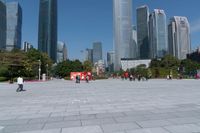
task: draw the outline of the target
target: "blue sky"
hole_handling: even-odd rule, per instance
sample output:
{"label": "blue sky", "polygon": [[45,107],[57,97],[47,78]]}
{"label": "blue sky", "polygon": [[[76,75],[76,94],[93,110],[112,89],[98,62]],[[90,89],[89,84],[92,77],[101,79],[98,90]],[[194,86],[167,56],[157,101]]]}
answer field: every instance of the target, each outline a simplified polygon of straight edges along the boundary
{"label": "blue sky", "polygon": [[[68,55],[70,59],[83,59],[84,54],[79,51],[92,47],[92,42],[97,41],[101,41],[103,44],[104,57],[106,52],[112,50],[113,46],[113,38],[112,27],[113,29],[112,20],[112,0],[58,0],[58,40],[66,42],[68,49]],[[133,24],[135,24],[136,19],[135,15],[136,7],[143,5],[148,5],[150,9],[150,13],[154,9],[164,9],[168,19],[173,16],[187,16],[191,26],[191,40],[193,49],[200,45],[200,17],[199,10],[200,0],[133,0]],[[27,41],[33,44],[37,48],[38,21],[39,4],[39,0],[6,0],[9,1],[19,1],[22,7],[23,11],[23,19],[22,40]]]}

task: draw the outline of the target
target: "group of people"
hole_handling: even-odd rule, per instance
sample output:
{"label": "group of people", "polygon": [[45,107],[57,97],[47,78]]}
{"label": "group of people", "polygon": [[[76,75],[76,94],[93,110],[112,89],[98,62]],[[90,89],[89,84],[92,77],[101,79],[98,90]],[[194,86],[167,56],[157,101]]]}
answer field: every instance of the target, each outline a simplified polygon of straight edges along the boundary
{"label": "group of people", "polygon": [[145,77],[139,74],[140,75],[134,75],[130,74],[126,75],[127,74],[121,76],[122,81],[123,80],[125,80],[129,79],[131,81],[137,81],[135,80],[142,81],[146,81],[150,78],[146,77]]}
{"label": "group of people", "polygon": [[[76,83],[80,83],[81,80],[80,75],[76,75]],[[89,79],[90,81],[88,74],[85,78],[86,83],[89,83]]]}

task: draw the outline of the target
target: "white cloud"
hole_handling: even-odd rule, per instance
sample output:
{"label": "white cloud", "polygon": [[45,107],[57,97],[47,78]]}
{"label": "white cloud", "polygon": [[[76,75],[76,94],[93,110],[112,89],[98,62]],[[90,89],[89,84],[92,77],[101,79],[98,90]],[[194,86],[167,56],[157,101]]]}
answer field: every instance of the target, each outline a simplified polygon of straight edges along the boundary
{"label": "white cloud", "polygon": [[193,33],[200,32],[200,19],[199,19],[195,21],[190,24],[191,26],[191,33]]}

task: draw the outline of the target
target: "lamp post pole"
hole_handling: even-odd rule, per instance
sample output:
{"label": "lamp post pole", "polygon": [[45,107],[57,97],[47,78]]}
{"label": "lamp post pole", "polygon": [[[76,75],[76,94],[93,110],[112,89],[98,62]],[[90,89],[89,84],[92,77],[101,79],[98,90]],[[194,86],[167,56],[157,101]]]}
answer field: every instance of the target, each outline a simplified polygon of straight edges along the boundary
{"label": "lamp post pole", "polygon": [[39,70],[38,68],[39,72],[39,76],[38,74],[39,80],[40,81],[41,69],[41,61],[39,60],[38,59],[39,63]]}
{"label": "lamp post pole", "polygon": [[46,79],[48,80],[48,64],[46,64],[46,76],[47,78]]}

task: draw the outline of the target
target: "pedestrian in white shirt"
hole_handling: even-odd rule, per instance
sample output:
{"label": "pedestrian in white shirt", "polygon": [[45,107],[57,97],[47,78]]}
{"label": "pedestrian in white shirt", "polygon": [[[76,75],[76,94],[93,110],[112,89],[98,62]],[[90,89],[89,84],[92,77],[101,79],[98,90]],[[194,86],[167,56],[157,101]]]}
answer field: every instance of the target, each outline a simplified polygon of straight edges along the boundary
{"label": "pedestrian in white shirt", "polygon": [[22,91],[26,91],[24,90],[23,89],[23,78],[19,77],[18,76],[17,81],[18,87],[16,91],[18,92]]}

